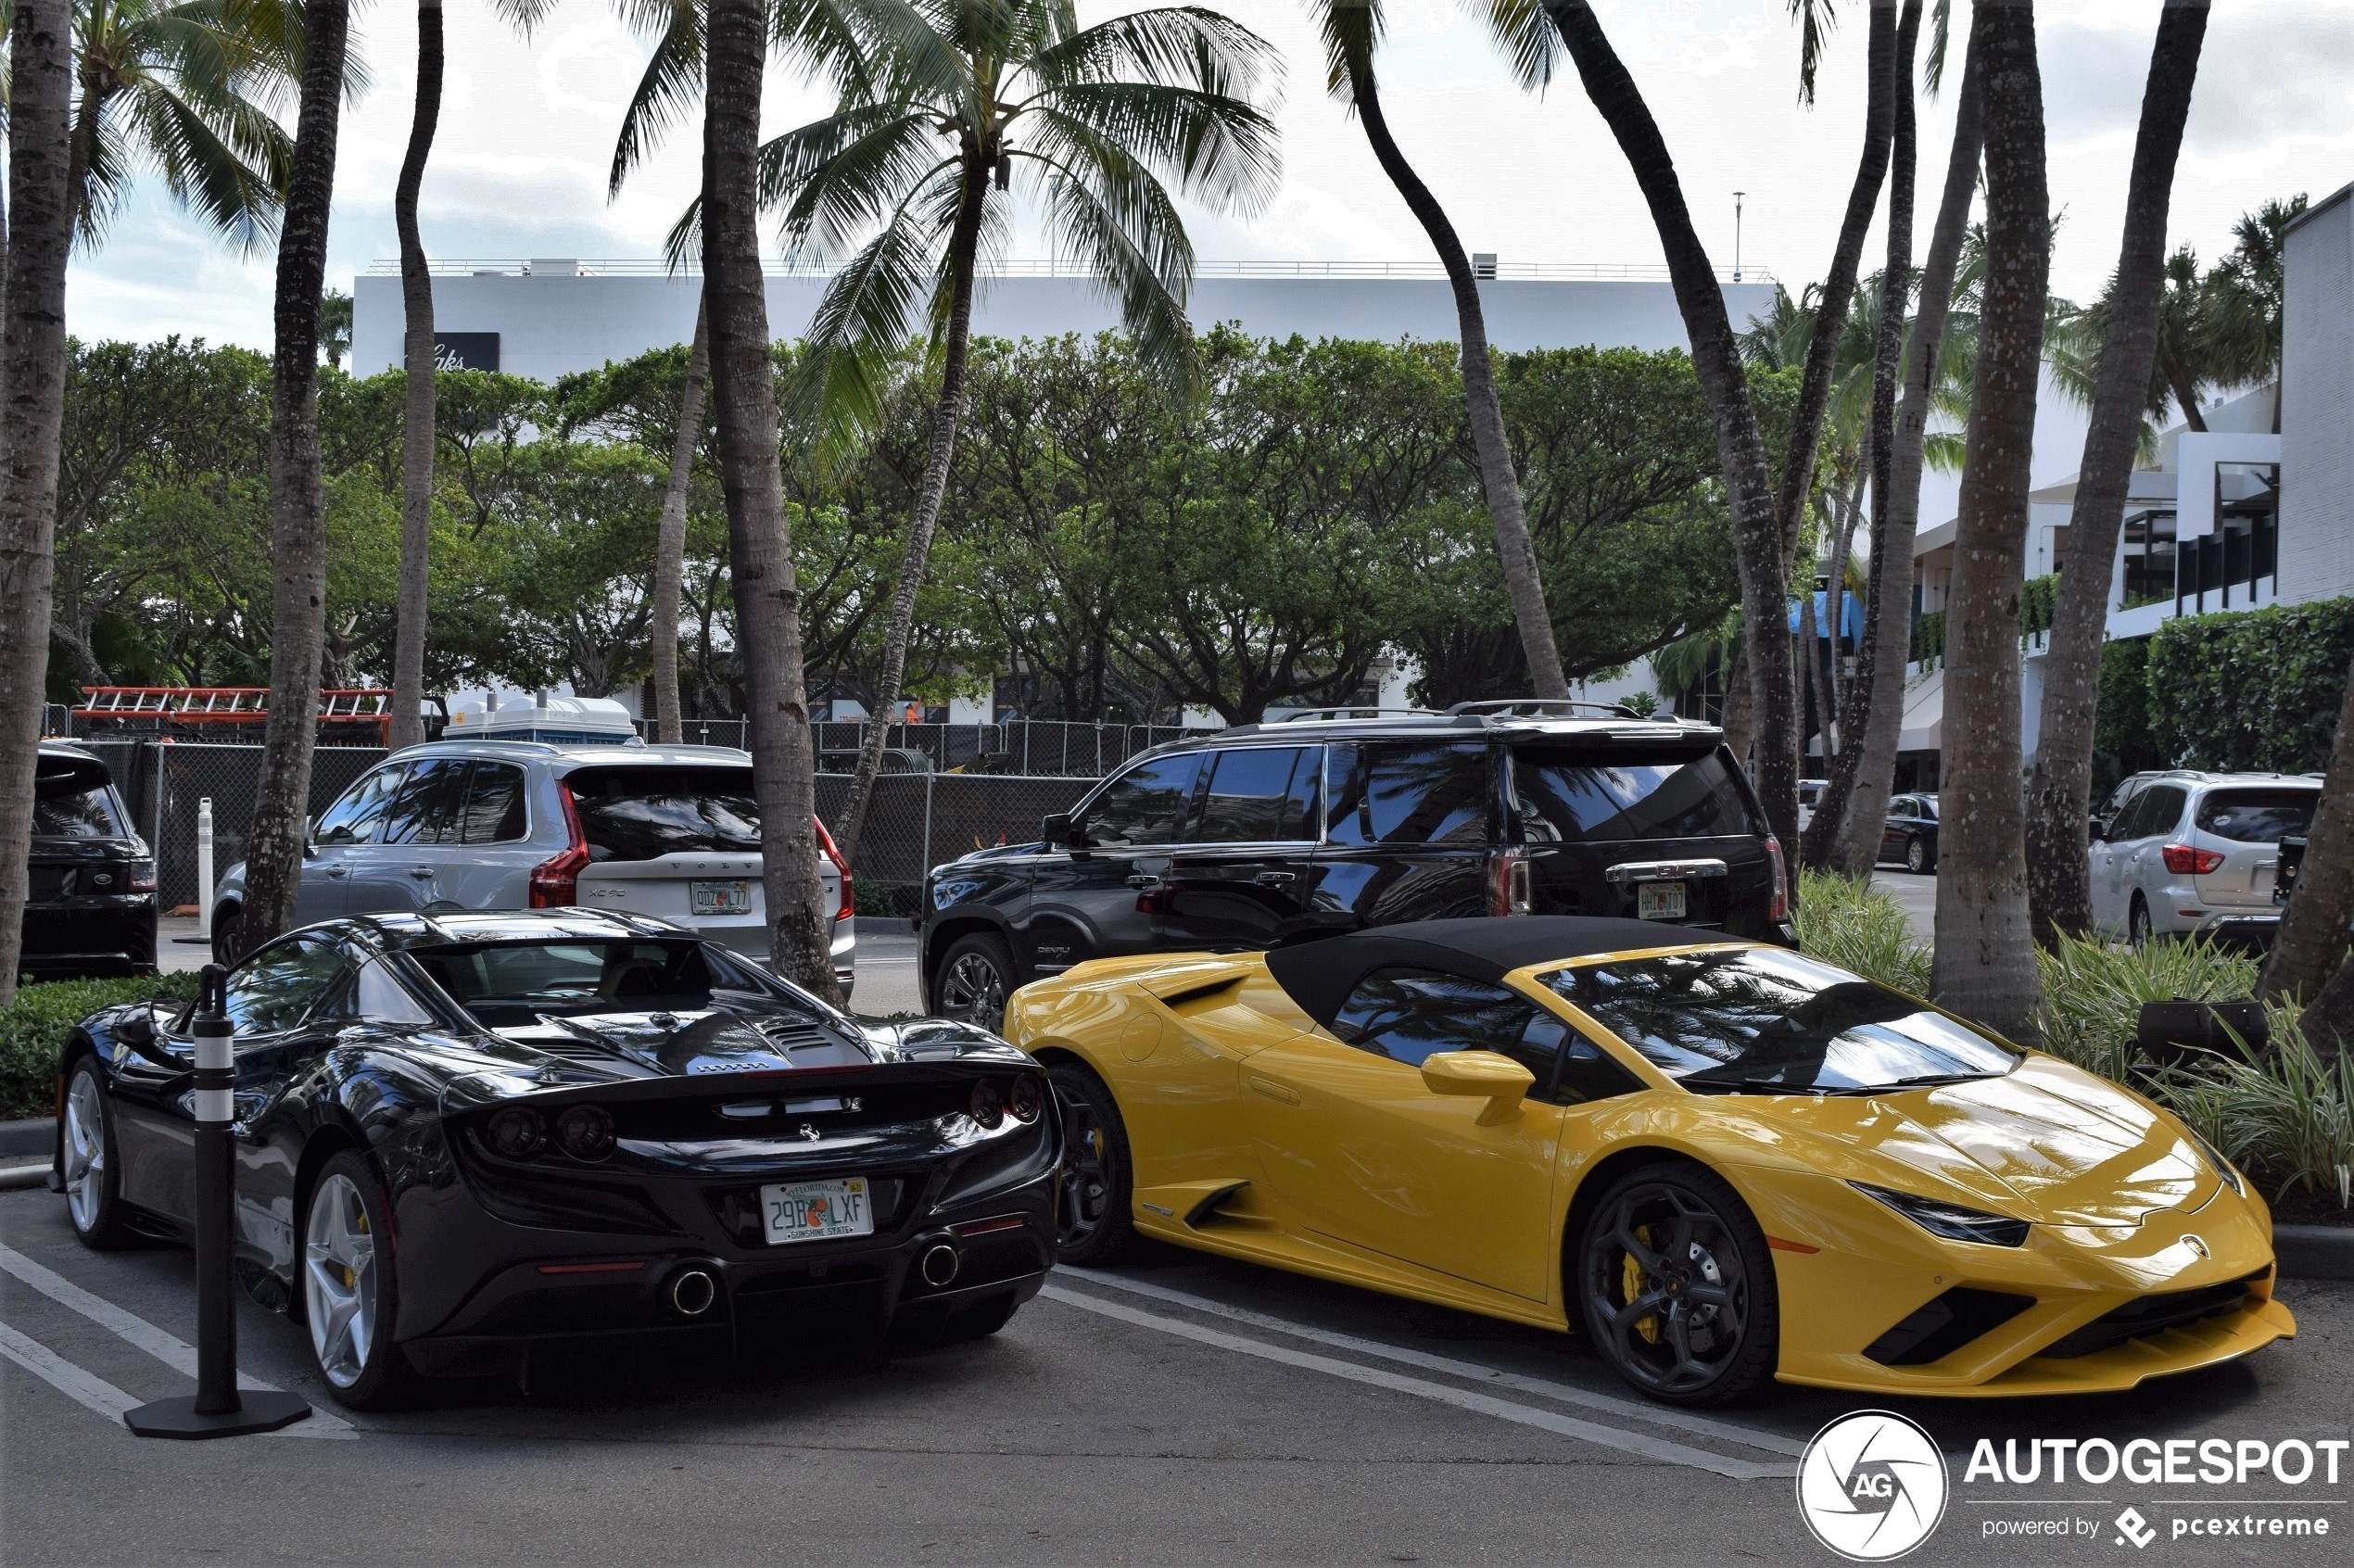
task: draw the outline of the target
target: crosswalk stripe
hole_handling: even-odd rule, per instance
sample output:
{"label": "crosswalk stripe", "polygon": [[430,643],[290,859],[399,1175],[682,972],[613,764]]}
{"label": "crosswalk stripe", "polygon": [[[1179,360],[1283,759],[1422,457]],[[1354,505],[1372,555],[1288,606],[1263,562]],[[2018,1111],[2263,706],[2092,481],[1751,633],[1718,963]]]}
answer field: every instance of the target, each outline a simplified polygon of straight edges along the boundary
{"label": "crosswalk stripe", "polygon": [[0,1357],[19,1365],[110,1422],[120,1423],[124,1413],[140,1403],[132,1396],[57,1356],[44,1346],[5,1323],[0,1323]]}
{"label": "crosswalk stripe", "polygon": [[1795,1465],[1738,1460],[1648,1435],[1372,1367],[1273,1345],[1157,1314],[1050,1284],[1041,1292],[1045,1297],[1084,1310],[1205,1345],[1404,1394],[1592,1443],[1615,1451],[1706,1471],[1740,1481],[1794,1476]]}
{"label": "crosswalk stripe", "polygon": [[1803,1442],[1736,1423],[1686,1413],[1462,1359],[1407,1348],[1297,1322],[1142,1281],[1069,1265],[1059,1265],[1057,1273],[1317,1343],[1451,1375],[1481,1381],[1586,1408],[1734,1443],[1755,1449],[1798,1457],[1804,1451]]}
{"label": "crosswalk stripe", "polygon": [[[198,1375],[196,1348],[162,1329],[76,1284],[44,1265],[0,1244],[0,1271],[105,1328],[191,1379]],[[358,1437],[358,1431],[348,1423],[315,1407],[310,1417],[269,1435],[328,1439]],[[241,1372],[238,1377],[238,1387],[277,1392],[275,1385]]]}

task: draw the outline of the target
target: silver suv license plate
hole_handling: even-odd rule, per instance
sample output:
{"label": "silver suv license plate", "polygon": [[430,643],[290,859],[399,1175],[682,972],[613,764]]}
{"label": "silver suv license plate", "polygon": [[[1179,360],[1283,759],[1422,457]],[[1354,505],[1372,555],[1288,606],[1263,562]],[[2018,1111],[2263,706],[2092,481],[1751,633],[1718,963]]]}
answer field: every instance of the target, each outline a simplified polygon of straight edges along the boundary
{"label": "silver suv license plate", "polygon": [[1637,887],[1639,917],[1645,919],[1681,919],[1687,917],[1687,885],[1683,881],[1638,883]]}
{"label": "silver suv license plate", "polygon": [[750,884],[746,881],[695,881],[690,884],[690,910],[693,915],[723,915],[750,913]]}

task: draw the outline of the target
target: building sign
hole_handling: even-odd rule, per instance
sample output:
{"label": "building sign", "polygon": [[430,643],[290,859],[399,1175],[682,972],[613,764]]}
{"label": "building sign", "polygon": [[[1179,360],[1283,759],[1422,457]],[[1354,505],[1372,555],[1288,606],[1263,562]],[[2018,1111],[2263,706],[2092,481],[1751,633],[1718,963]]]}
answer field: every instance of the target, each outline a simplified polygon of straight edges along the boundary
{"label": "building sign", "polygon": [[494,332],[437,333],[435,339],[436,365],[438,370],[473,370],[497,372],[500,367],[500,334]]}

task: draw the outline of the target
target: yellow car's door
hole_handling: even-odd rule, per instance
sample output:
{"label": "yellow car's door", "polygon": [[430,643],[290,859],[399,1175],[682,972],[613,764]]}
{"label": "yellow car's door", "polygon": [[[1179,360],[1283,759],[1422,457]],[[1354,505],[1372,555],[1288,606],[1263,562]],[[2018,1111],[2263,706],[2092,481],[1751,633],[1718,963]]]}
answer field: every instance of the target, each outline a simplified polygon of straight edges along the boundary
{"label": "yellow car's door", "polygon": [[[1557,1294],[1551,1207],[1563,1112],[1542,1100],[1566,1032],[1560,1021],[1507,988],[1434,971],[1397,968],[1368,974],[1335,1018],[1332,1033],[1314,1030],[1255,1054],[1240,1067],[1264,1176],[1291,1220],[1304,1230],[1373,1253],[1538,1302]],[[1495,1114],[1486,1098],[1436,1093],[1424,1080],[1420,1064],[1432,1054],[1469,1050],[1497,1050],[1530,1068],[1538,1081],[1515,1113]]]}

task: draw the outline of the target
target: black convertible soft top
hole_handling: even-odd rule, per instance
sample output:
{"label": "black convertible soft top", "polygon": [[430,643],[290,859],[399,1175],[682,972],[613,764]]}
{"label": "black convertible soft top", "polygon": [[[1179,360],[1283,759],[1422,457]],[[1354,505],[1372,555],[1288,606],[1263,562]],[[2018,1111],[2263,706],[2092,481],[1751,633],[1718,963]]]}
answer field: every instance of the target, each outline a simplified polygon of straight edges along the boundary
{"label": "black convertible soft top", "polygon": [[1579,917],[1489,917],[1424,921],[1381,927],[1274,950],[1266,955],[1268,969],[1281,986],[1320,1026],[1327,1027],[1363,975],[1385,967],[1422,967],[1492,982],[1525,966],[1620,951],[1720,943],[1729,939],[1720,932],[1631,919]]}

